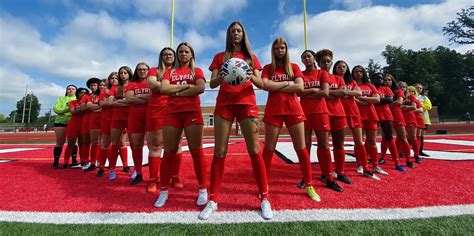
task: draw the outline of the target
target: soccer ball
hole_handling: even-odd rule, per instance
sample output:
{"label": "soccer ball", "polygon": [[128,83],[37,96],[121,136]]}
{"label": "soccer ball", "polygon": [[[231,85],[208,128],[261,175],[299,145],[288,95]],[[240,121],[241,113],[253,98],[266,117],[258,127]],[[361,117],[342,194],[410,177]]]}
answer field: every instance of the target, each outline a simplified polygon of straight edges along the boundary
{"label": "soccer ball", "polygon": [[221,69],[221,73],[222,72],[226,74],[223,79],[228,84],[233,86],[237,86],[242,84],[248,81],[249,79],[247,72],[250,68],[250,67],[246,61],[239,58],[229,58],[224,64]]}

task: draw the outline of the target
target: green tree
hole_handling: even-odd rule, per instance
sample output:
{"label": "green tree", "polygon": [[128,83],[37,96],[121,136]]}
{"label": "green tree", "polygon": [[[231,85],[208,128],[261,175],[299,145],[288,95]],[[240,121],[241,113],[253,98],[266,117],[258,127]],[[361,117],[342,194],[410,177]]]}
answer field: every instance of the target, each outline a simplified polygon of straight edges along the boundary
{"label": "green tree", "polygon": [[369,63],[366,69],[368,74],[369,78],[372,78],[373,75],[377,73],[381,73],[382,71],[382,66],[376,62],[375,63],[373,59],[369,59]]}
{"label": "green tree", "polygon": [[[22,100],[17,101],[16,108],[16,110],[11,112],[9,118],[9,120],[13,120],[17,123],[21,123],[23,119],[23,123],[28,123],[28,119],[30,123],[34,123],[37,119],[41,108],[41,104],[39,102],[37,97],[32,93],[25,96],[21,99]],[[23,114],[23,109],[25,109],[25,111]],[[14,117],[15,112],[16,113],[16,117]],[[31,110],[30,112],[30,108],[31,106]]]}
{"label": "green tree", "polygon": [[460,44],[474,44],[474,5],[466,9],[461,9],[461,11],[457,13],[457,19],[447,23],[447,25],[443,29],[444,34],[449,36],[449,41]]}
{"label": "green tree", "polygon": [[6,115],[0,114],[0,123],[7,123],[8,121],[6,117],[4,116]]}

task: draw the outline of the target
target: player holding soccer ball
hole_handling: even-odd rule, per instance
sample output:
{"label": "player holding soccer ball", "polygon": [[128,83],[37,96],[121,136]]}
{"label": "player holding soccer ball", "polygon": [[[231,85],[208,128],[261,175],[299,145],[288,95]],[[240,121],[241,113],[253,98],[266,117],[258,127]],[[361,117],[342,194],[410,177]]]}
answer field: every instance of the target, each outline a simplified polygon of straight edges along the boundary
{"label": "player holding soccer ball", "polygon": [[[263,161],[261,154],[259,140],[259,130],[256,121],[258,117],[258,108],[256,104],[256,99],[252,84],[259,88],[262,88],[263,82],[260,77],[260,71],[262,68],[257,58],[252,52],[250,48],[245,29],[240,22],[232,22],[227,29],[226,46],[225,51],[216,54],[209,68],[212,72],[210,84],[211,88],[220,87],[216,102],[216,107],[214,112],[215,122],[214,128],[215,142],[214,154],[211,167],[210,188],[210,200],[199,216],[200,219],[208,219],[217,208],[219,188],[223,175],[225,158],[227,153],[229,138],[232,124],[236,118],[239,123],[247,146],[247,150],[251,159],[252,166],[259,190],[261,202],[261,214],[264,219],[271,219],[273,215],[269,201],[267,200],[268,188],[268,184]],[[224,64],[231,58],[239,58],[245,60],[250,67],[247,74],[248,78],[236,78],[241,84],[237,83],[233,86],[225,82],[227,68],[222,69]],[[235,61],[231,59],[228,63]]]}

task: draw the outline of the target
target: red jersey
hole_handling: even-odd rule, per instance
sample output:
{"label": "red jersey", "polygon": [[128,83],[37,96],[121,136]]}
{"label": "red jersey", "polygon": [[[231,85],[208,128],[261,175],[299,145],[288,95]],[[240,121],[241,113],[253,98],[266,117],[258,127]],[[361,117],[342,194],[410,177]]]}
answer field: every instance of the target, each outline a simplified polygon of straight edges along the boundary
{"label": "red jersey", "polygon": [[[404,111],[403,113],[406,124],[417,124],[416,117],[416,116],[413,110],[409,110],[411,111]],[[408,100],[410,104],[415,103],[415,105],[417,100],[416,97],[414,95],[410,94],[409,96],[408,94],[407,100]]]}
{"label": "red jersey", "polygon": [[[151,89],[149,88],[146,80],[142,80],[144,81],[136,82],[130,82],[126,88],[126,92],[131,91],[133,91],[134,95],[145,94],[151,94]],[[146,112],[148,105],[148,101],[147,103],[139,104],[132,104],[129,109],[130,114],[139,114],[146,113]]]}
{"label": "red jersey", "polygon": [[[423,125],[424,127],[424,120],[422,114],[423,113],[415,113],[416,119],[418,126],[422,126],[424,129]],[[417,109],[423,108],[421,102],[417,99],[415,100],[416,106]],[[415,95],[414,97],[416,97]]]}
{"label": "red jersey", "polygon": [[[268,97],[265,109],[265,115],[302,115],[304,114],[300,103],[295,93],[290,93],[278,92],[270,92]],[[286,75],[285,66],[277,66],[275,71],[272,75],[271,70],[271,64],[265,65],[262,72],[262,78],[266,78],[276,82],[293,80],[298,77],[302,78],[304,77],[298,65],[291,63],[291,66],[295,77],[291,78],[287,73]]]}
{"label": "red jersey", "polygon": [[[399,105],[396,105],[393,103],[389,105],[390,108],[395,122],[399,123],[399,122],[403,120],[404,122],[404,118],[403,113]],[[401,98],[400,97],[404,99],[404,93],[402,90],[398,89],[396,92],[397,96],[396,95],[396,99],[394,95],[394,102],[397,98]]]}
{"label": "red jersey", "polygon": [[[81,114],[72,114],[72,116],[68,123],[68,126],[81,127],[81,125],[83,117],[83,113],[79,113]],[[81,103],[80,100],[72,100],[74,101],[70,101],[68,105],[69,109],[78,110],[80,110]]]}
{"label": "red jersey", "polygon": [[[102,119],[111,120],[112,114],[112,108],[110,107],[102,107],[101,116]],[[103,89],[100,94],[98,98],[100,103],[100,101],[106,101],[108,101],[107,100],[109,96],[109,91],[108,93],[107,89]]]}
{"label": "red jersey", "polygon": [[[200,79],[205,81],[205,78],[203,72],[200,68],[194,67],[194,76],[191,72],[191,67],[182,67],[172,71],[174,72],[170,75],[172,69],[167,69],[162,80],[166,80],[170,81],[170,84],[189,84],[196,85],[196,81]],[[200,102],[199,96],[169,96],[168,100],[165,113],[173,113],[195,111],[201,111]]]}
{"label": "red jersey", "polygon": [[[349,97],[341,99],[342,105],[343,105],[346,116],[355,117],[360,117],[360,114],[359,109],[356,102],[355,103],[355,98],[352,96]],[[357,87],[358,87],[357,83],[355,80],[351,80],[353,81],[349,84],[345,84],[346,90],[352,91]]]}
{"label": "red jersey", "polygon": [[[120,107],[116,106],[112,108],[113,111],[112,120],[128,120],[129,108],[128,106]],[[119,88],[116,84],[116,86],[113,86],[110,91],[110,96],[112,96],[116,99],[114,100],[119,100],[125,98],[125,96],[126,86],[123,86],[120,94],[119,92]]]}
{"label": "red jersey", "polygon": [[[168,99],[169,96],[165,94],[152,90],[152,93],[149,99],[148,104],[148,113],[150,118],[155,118],[160,117],[159,115],[161,110],[166,106]],[[158,78],[157,68],[151,68],[148,73],[148,76],[154,76]]]}
{"label": "red jersey", "polygon": [[[331,99],[326,99],[328,110],[329,112],[329,116],[346,116],[344,110],[344,108],[340,99],[341,98],[335,98]],[[329,89],[332,90],[338,90],[344,87],[345,83],[342,77],[335,75],[329,74],[328,85],[329,83]]]}
{"label": "red jersey", "polygon": [[[256,99],[255,94],[253,88],[252,82],[248,81],[247,82],[237,86],[233,86],[228,84],[224,82],[221,83],[218,95],[216,99],[216,106],[223,105],[256,105]],[[209,70],[212,71],[216,69],[219,70],[225,62],[223,62],[224,52],[222,52],[215,55],[213,60],[210,66],[209,65]],[[254,55],[252,55],[253,64],[252,67],[254,69],[261,70],[262,68],[257,57]],[[241,52],[237,52],[232,55],[233,58],[239,58],[245,60],[244,54]]]}
{"label": "red jersey", "polygon": [[[391,111],[389,107],[389,104],[374,104],[379,120],[384,120],[393,121],[394,119],[392,115]],[[394,95],[390,88],[387,86],[380,86],[378,89],[379,94],[381,99],[387,97],[394,97]]]}
{"label": "red jersey", "polygon": [[[377,121],[379,120],[374,106],[373,104],[364,105],[360,105],[358,104],[361,116],[361,120],[368,120]],[[378,93],[377,89],[371,84],[358,84],[359,88],[360,88],[362,93],[362,97],[372,97],[373,95]]]}
{"label": "red jersey", "polygon": [[[314,69],[313,72],[309,72],[306,70],[302,72],[304,81],[304,89],[309,89],[316,88],[321,89],[323,83],[327,83],[328,77],[329,76],[327,72],[323,70]],[[302,97],[301,96],[300,101],[304,114],[328,113],[328,109],[326,103],[325,97],[318,98],[314,98]]]}

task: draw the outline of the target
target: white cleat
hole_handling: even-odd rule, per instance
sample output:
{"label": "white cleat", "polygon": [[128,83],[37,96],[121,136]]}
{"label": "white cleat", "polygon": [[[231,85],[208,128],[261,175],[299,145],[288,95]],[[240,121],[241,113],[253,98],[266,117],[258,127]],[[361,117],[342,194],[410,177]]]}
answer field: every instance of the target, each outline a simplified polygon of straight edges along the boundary
{"label": "white cleat", "polygon": [[208,201],[208,196],[207,189],[199,189],[199,193],[196,203],[199,206],[201,206],[205,205]]}
{"label": "white cleat", "polygon": [[198,216],[199,219],[202,220],[207,220],[212,214],[214,212],[217,210],[217,203],[213,201],[209,201],[206,205],[204,209],[202,210]]}
{"label": "white cleat", "polygon": [[160,194],[154,205],[156,208],[160,208],[164,206],[165,205],[168,198],[168,190],[164,190],[166,191],[160,191]]}
{"label": "white cleat", "polygon": [[367,171],[363,173],[365,174],[364,175],[369,178],[379,181],[380,181],[380,178],[373,173],[374,172]]}
{"label": "white cleat", "polygon": [[88,169],[91,165],[91,163],[90,162],[86,163],[83,167],[82,165],[82,170],[84,170]]}
{"label": "white cleat", "polygon": [[263,219],[268,220],[272,219],[273,218],[273,214],[272,209],[270,203],[267,199],[263,199],[261,203],[261,215]]}
{"label": "white cleat", "polygon": [[364,173],[363,166],[357,166],[356,171],[358,174],[363,174]]}
{"label": "white cleat", "polygon": [[388,173],[384,171],[381,167],[377,166],[374,166],[373,168],[373,172],[384,175],[388,175]]}

